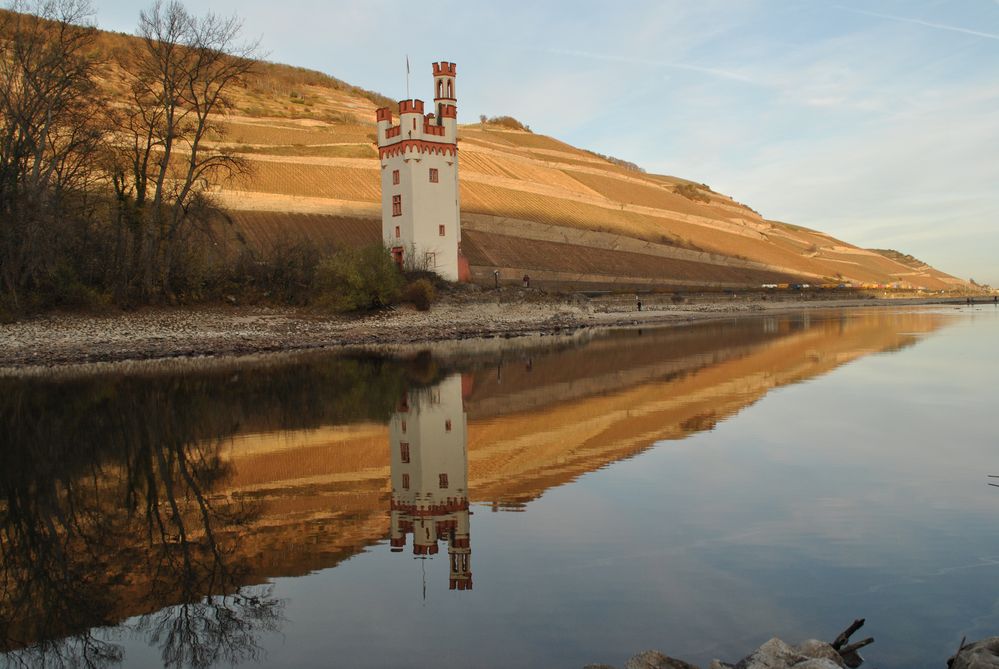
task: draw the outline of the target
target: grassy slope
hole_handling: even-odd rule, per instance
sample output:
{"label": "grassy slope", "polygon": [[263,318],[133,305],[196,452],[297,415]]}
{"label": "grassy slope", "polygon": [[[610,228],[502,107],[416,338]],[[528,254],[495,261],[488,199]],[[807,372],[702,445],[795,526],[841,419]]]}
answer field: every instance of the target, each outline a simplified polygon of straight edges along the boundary
{"label": "grassy slope", "polygon": [[[749,207],[701,186],[683,196],[673,190],[692,183],[679,178],[632,171],[552,138],[493,125],[471,124],[460,128],[461,195],[462,211],[622,235],[664,245],[763,263],[785,275],[829,281],[849,280],[866,283],[902,282],[934,290],[964,283],[928,266],[917,266],[902,257],[862,249],[807,228],[764,219]],[[265,62],[235,97],[237,111],[225,121],[226,135],[214,139],[245,157],[254,168],[250,176],[219,189],[220,200],[234,210],[240,238],[262,244],[303,235],[319,239],[342,243],[342,226],[327,226],[324,215],[377,220],[380,216],[379,164],[374,146],[374,110],[388,99],[319,73]],[[123,78],[109,64],[102,81],[113,97],[123,101]],[[100,41],[101,50],[126,51],[133,38],[105,32]],[[241,215],[239,211],[271,212],[267,215]],[[675,278],[686,278],[679,266]],[[706,272],[688,277],[702,279]]]}

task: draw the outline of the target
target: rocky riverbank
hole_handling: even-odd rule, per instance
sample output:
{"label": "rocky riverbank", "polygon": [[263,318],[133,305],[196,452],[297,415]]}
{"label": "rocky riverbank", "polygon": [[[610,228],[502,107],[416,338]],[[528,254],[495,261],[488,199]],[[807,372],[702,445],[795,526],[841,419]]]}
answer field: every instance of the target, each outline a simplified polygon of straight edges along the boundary
{"label": "rocky riverbank", "polygon": [[554,297],[535,291],[507,290],[445,295],[430,311],[421,312],[407,306],[359,317],[333,316],[303,309],[243,306],[146,309],[97,315],[89,314],[55,313],[0,326],[0,370],[10,374],[26,368],[50,367],[77,364],[186,357],[238,355],[254,353],[429,342],[480,337],[511,337],[529,334],[551,334],[579,328],[669,324],[763,313],[777,313],[807,309],[939,304],[942,300],[810,299],[765,300],[759,297],[729,296],[689,299],[677,304],[668,295],[643,297],[643,309],[639,312],[633,296],[611,296],[593,299],[580,296]]}
{"label": "rocky riverbank", "polygon": [[[777,638],[772,638],[739,662],[731,664],[716,660],[712,661],[707,669],[854,669],[863,663],[863,658],[845,642],[837,646],[838,639],[831,644],[816,640],[808,640],[796,646],[792,646]],[[962,642],[955,655],[945,661],[941,660],[940,666],[952,669],[999,669],[999,637],[992,637],[974,643],[966,644]],[[701,669],[696,666],[654,650],[649,650],[634,656],[624,665],[624,669]],[[596,664],[587,666],[583,669],[616,669],[609,665]]]}

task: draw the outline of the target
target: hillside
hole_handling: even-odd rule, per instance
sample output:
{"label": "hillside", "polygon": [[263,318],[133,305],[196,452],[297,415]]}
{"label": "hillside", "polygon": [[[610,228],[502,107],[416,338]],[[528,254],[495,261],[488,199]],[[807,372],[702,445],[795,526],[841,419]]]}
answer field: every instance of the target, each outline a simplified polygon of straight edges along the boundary
{"label": "hillside", "polygon": [[[888,284],[937,290],[964,287],[965,282],[899,255],[859,248],[818,231],[766,219],[747,206],[704,185],[676,177],[648,174],[553,138],[495,123],[462,124],[459,138],[463,249],[478,280],[491,282],[494,269],[511,282],[528,272],[535,282],[563,287],[643,287],[672,288],[692,286],[736,287],[785,282]],[[225,133],[214,140],[244,158],[252,168],[247,177],[218,189],[217,198],[232,211],[233,239],[260,248],[305,237],[327,246],[373,244],[380,238],[379,163],[374,145],[375,109],[388,99],[325,75],[288,66],[264,63],[235,98],[236,112],[224,120]],[[124,78],[108,63],[101,81],[113,99],[126,99],[118,89]],[[108,51],[128,48],[128,36],[104,33],[99,44]],[[415,67],[414,91],[430,93],[430,67]]]}

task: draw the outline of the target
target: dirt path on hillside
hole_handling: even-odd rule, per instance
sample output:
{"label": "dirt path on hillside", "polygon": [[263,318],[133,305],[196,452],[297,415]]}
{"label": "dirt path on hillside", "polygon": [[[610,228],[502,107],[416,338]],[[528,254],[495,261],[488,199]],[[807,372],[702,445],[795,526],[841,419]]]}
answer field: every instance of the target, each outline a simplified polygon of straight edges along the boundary
{"label": "dirt path on hillside", "polygon": [[557,299],[528,291],[506,289],[500,294],[487,292],[477,296],[446,296],[427,313],[406,306],[362,317],[329,316],[299,309],[264,307],[213,307],[148,309],[99,315],[58,313],[0,326],[0,374],[18,374],[41,369],[95,363],[341,348],[349,346],[392,345],[467,339],[562,333],[579,328],[670,324],[810,309],[960,303],[964,301],[881,299],[763,301],[746,297],[701,299],[673,305],[668,296],[643,296],[643,311],[638,312],[632,296]]}

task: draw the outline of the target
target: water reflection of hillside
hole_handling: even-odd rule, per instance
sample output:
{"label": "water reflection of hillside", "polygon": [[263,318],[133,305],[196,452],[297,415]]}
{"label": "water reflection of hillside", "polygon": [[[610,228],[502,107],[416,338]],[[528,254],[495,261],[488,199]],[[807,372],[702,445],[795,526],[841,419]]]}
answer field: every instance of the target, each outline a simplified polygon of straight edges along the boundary
{"label": "water reflection of hillside", "polygon": [[[138,616],[147,629],[169,630],[196,605],[220,601],[225,607],[205,613],[208,620],[228,620],[232,627],[202,636],[181,629],[156,635],[177,665],[226,659],[226,648],[253,648],[253,636],[279,624],[281,607],[264,591],[249,595],[239,587],[325,568],[386,539],[396,548],[406,533],[429,553],[429,537],[447,542],[452,558],[468,549],[468,501],[516,510],[551,488],[650,447],[655,442],[709,429],[779,386],[811,378],[865,354],[902,348],[943,323],[937,315],[872,312],[832,318],[769,318],[680,328],[597,334],[573,349],[555,345],[464,360],[459,375],[447,376],[425,357],[403,364],[374,359],[320,359],[289,366],[147,378],[127,377],[55,382],[5,382],[0,418],[11,437],[0,450],[0,544],[3,550],[0,632],[5,650],[70,636],[94,657],[115,652],[101,645],[87,650],[90,627]],[[415,498],[406,497],[401,467],[391,467],[391,453],[402,454],[400,396],[431,398],[435,392],[451,399],[457,392],[468,420],[449,406],[455,446],[449,450],[444,423],[424,438],[449,460],[422,479],[420,494],[441,495],[442,473],[458,506],[438,509],[431,527]],[[467,438],[467,463],[449,462]],[[453,566],[460,576],[471,567],[459,557]]]}

